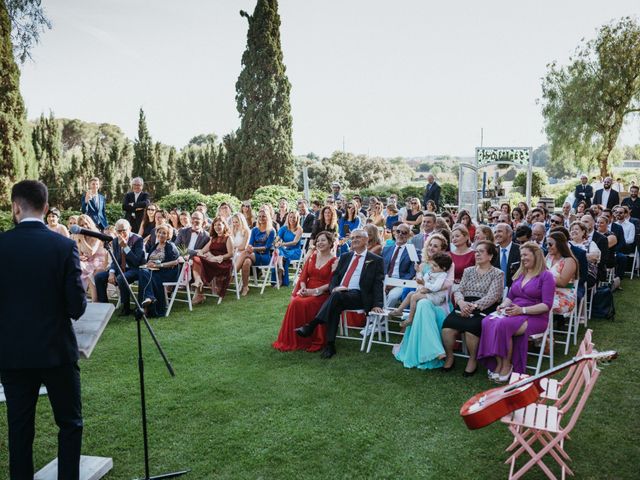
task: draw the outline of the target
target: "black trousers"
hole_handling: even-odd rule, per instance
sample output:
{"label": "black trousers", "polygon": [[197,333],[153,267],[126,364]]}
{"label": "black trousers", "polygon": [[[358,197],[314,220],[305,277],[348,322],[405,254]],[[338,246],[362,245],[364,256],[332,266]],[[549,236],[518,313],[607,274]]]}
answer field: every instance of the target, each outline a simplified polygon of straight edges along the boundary
{"label": "black trousers", "polygon": [[34,470],[32,450],[35,433],[35,415],[39,389],[42,383],[46,386],[55,421],[59,428],[58,439],[58,479],[75,480],[79,479],[79,467],[83,427],[80,386],[80,370],[76,363],[53,368],[0,370],[0,379],[4,388],[6,399],[8,423],[10,476],[10,480],[33,480]]}
{"label": "black trousers", "polygon": [[344,310],[349,310],[362,309],[363,305],[360,290],[345,290],[343,291],[333,292],[321,307],[316,316],[315,323],[323,323],[327,325],[326,336],[327,342],[335,342],[339,323],[340,315]]}

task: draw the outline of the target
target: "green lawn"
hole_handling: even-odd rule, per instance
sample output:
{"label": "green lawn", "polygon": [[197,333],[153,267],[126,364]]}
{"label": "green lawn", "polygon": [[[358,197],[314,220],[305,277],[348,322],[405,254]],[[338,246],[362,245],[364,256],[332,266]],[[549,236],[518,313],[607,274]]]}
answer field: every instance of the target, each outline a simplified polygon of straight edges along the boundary
{"label": "green lawn", "polygon": [[[407,370],[394,360],[388,347],[374,346],[371,354],[360,353],[357,342],[338,341],[338,356],[325,362],[318,354],[277,352],[271,348],[287,303],[289,290],[268,290],[262,297],[254,290],[239,302],[230,296],[220,307],[210,300],[190,314],[184,304],[177,307],[170,319],[153,319],[154,328],[178,374],[170,379],[148,336],[144,335],[152,474],[191,467],[190,479],[226,478],[406,478],[506,478],[508,471],[504,449],[511,439],[506,428],[498,423],[477,431],[467,430],[458,414],[461,404],[473,394],[492,386],[482,374],[466,380],[461,375],[464,366],[460,361],[453,372]],[[617,348],[621,357],[604,370],[567,448],[577,479],[638,478],[640,424],[637,417],[640,400],[638,339],[640,327],[633,304],[640,295],[640,281],[625,280],[623,293],[616,293],[618,315],[615,321],[593,320],[594,340],[599,349]],[[143,475],[134,321],[112,318],[91,359],[81,362],[85,425],[83,454],[113,457],[114,467],[108,479],[134,478]],[[48,403],[44,397],[39,402],[34,458],[38,469],[55,457],[56,431]],[[8,477],[5,406],[0,406],[0,478]],[[539,469],[527,478],[544,478]]]}

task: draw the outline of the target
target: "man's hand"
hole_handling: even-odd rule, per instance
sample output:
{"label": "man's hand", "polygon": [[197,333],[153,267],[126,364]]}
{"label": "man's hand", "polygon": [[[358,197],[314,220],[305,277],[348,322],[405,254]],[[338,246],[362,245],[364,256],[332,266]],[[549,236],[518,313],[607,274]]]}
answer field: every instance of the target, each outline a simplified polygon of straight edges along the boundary
{"label": "man's hand", "polygon": [[384,310],[380,307],[375,307],[371,309],[371,312],[375,313],[379,313],[380,314],[384,313]]}
{"label": "man's hand", "polygon": [[108,282],[109,283],[115,285],[116,285],[116,278],[114,273],[109,273]]}
{"label": "man's hand", "polygon": [[336,286],[332,291],[333,293],[337,292],[344,291],[348,290],[347,287],[341,286]]}

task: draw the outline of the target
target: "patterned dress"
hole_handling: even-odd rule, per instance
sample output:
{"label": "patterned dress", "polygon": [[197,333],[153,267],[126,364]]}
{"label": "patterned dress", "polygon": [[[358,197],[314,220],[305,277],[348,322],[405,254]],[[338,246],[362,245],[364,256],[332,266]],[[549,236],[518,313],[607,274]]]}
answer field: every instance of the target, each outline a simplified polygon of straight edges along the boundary
{"label": "patterned dress", "polygon": [[[574,293],[573,285],[565,287],[557,287],[556,285],[553,306],[553,310],[554,314],[567,314],[574,309],[576,300]],[[562,258],[554,264],[552,264],[552,259],[547,256],[546,263],[547,269],[551,272],[556,280],[561,274],[565,267],[566,258]]]}

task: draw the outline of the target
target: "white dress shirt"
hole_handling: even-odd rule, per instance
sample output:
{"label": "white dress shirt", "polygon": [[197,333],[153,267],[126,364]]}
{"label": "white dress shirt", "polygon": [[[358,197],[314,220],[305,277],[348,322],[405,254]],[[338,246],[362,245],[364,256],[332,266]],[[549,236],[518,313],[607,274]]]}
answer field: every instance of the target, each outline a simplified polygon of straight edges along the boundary
{"label": "white dress shirt", "polygon": [[624,235],[625,243],[629,245],[633,244],[635,240],[635,226],[627,218],[622,222],[616,222],[622,227]]}
{"label": "white dress shirt", "polygon": [[400,260],[402,256],[405,247],[405,243],[401,246],[396,246],[392,255],[391,259],[393,259],[393,255],[395,255],[397,249],[398,252],[393,271],[392,271],[390,276],[393,278],[400,278],[399,265],[400,267]]}
{"label": "white dress shirt", "polygon": [[192,231],[191,234],[190,242],[189,240],[188,250],[195,250],[195,246],[197,242],[199,233]]}
{"label": "white dress shirt", "polygon": [[362,271],[364,266],[367,251],[366,248],[358,258],[355,252],[350,263],[345,272],[345,276],[350,269],[351,265],[354,261],[359,260],[358,265],[352,275],[349,283],[346,289],[353,290],[360,290],[360,279]]}
{"label": "white dress shirt", "polygon": [[603,189],[602,196],[601,204],[606,208],[611,191],[611,189]]}

